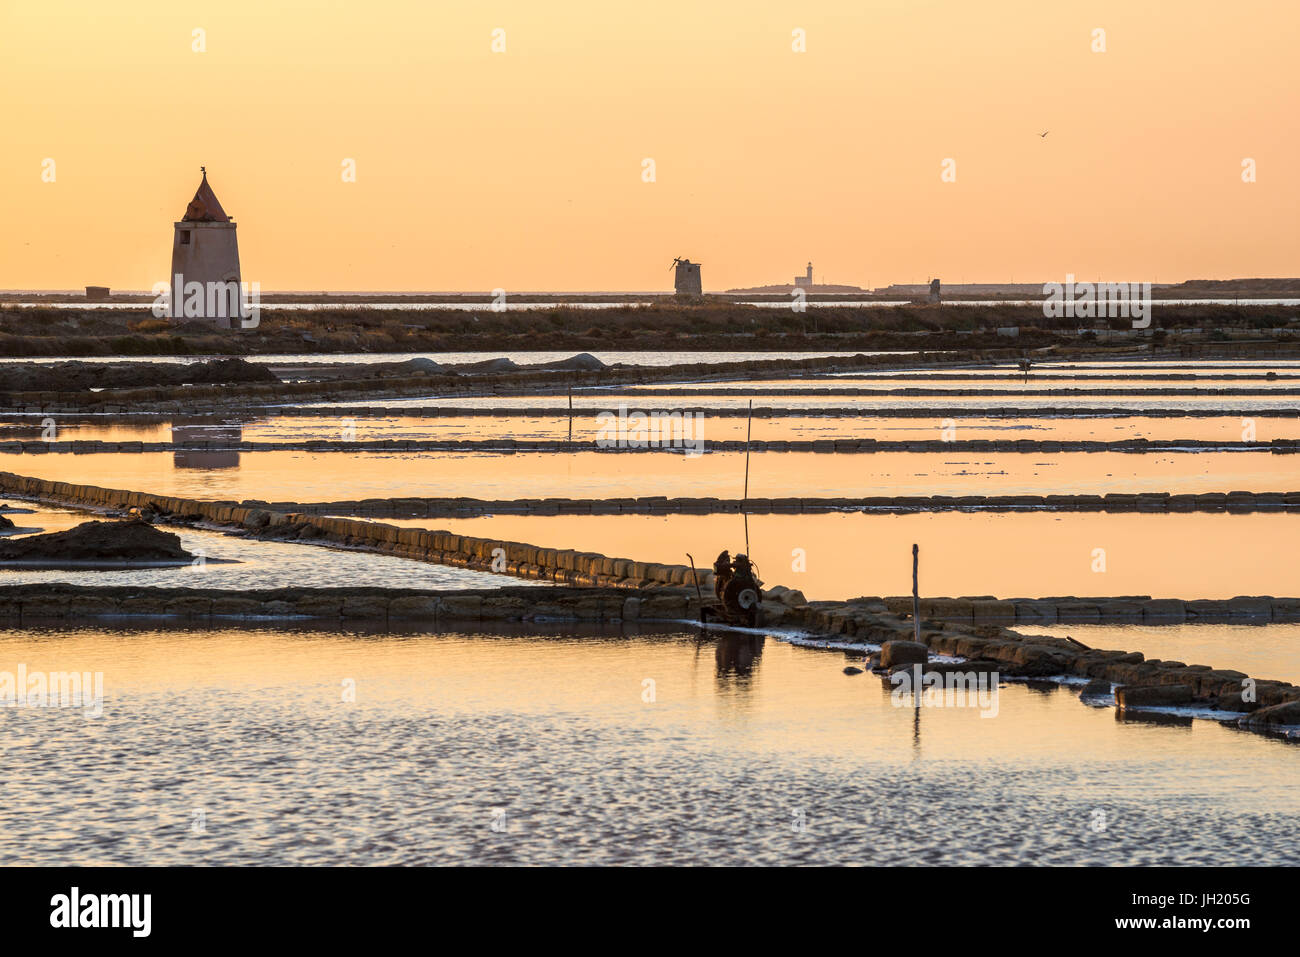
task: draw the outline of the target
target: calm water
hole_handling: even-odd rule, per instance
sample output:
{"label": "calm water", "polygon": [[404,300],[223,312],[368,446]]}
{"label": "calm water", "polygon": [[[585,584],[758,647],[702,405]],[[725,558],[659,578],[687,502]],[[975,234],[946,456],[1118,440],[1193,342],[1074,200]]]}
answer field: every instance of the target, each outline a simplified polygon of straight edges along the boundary
{"label": "calm water", "polygon": [[[723,394],[699,388],[689,396],[655,396],[649,393],[623,394],[615,391],[596,393],[575,393],[573,397],[574,406],[599,410],[617,410],[621,403],[632,409],[746,408],[752,401],[756,407],[807,409],[811,415],[817,408],[900,409],[922,411],[960,407],[968,416],[990,409],[1015,409],[1041,415],[1045,402],[1053,413],[1066,414],[1115,409],[1166,412],[1188,409],[1217,411],[1224,414],[1265,415],[1279,410],[1300,408],[1300,396],[1272,395],[1262,392],[1254,395],[1220,396],[1143,396],[1138,388],[1128,394],[1079,398],[1064,396],[964,396],[960,395],[916,396],[881,395],[875,396],[760,395],[756,398],[740,394]],[[417,407],[516,409],[546,407],[560,410],[567,406],[567,395],[447,397],[431,394],[406,398],[365,398],[365,406],[399,410]],[[357,399],[302,404],[302,408],[325,409],[342,406],[357,406]],[[717,388],[737,388],[720,384]]]}
{"label": "calm water", "polygon": [[1089,380],[1053,378],[1030,375],[1027,379],[1016,376],[929,379],[892,374],[875,376],[839,376],[823,378],[781,378],[732,381],[652,383],[637,387],[640,392],[688,389],[702,394],[760,389],[791,389],[809,392],[826,392],[829,399],[848,390],[864,389],[878,391],[917,389],[941,391],[978,390],[1020,391],[1121,389],[1137,396],[1150,389],[1191,391],[1211,389],[1253,390],[1263,392],[1300,389],[1300,381],[1295,378],[1260,379],[1235,379],[1201,376],[1194,380],[1133,379],[1111,375],[1099,375]]}
{"label": "calm water", "polygon": [[[364,453],[272,451],[266,452],[95,454],[0,454],[0,470],[54,480],[196,498],[308,502],[377,497],[450,496],[497,498],[691,496],[742,497],[746,459],[743,451],[688,455],[670,451]],[[971,452],[957,449],[951,452],[830,454],[762,452],[751,455],[749,497],[853,497],[899,495],[963,495],[1172,492],[1293,491],[1297,483],[1297,457],[1266,452],[1054,453]]]}
{"label": "calm water", "polygon": [[[1300,514],[1288,513],[1036,513],[941,512],[893,515],[849,513],[751,515],[748,519],[749,549],[766,582],[801,589],[812,600],[842,600],[865,595],[906,595],[911,593],[911,545],[920,545],[920,585],[922,595],[1021,597],[1146,595],[1156,597],[1225,599],[1242,595],[1300,596],[1295,570],[1300,561]],[[710,564],[721,548],[745,552],[745,519],[739,514],[694,515],[528,516],[502,515],[481,518],[381,519],[392,524],[441,528],[460,533],[590,551],[637,560],[684,564],[689,551],[701,565]]]}
{"label": "calm water", "polygon": [[992,719],[973,708],[894,708],[877,678],[841,675],[842,656],[752,638],[699,647],[687,634],[367,634],[170,628],[156,631],[0,631],[0,669],[103,671],[104,715],[95,719],[73,709],[0,708],[6,787],[0,814],[0,864],[861,864],[1300,864],[1300,792],[1294,787],[1297,745],[1205,722],[1171,724],[1117,719],[1114,711],[1083,706],[1070,691],[1003,686]]}
{"label": "calm water", "polygon": [[[58,441],[95,440],[122,442],[218,441],[236,442],[343,441],[345,426],[355,441],[408,440],[541,440],[593,442],[601,436],[601,421],[595,416],[566,417],[560,410],[547,416],[407,416],[343,418],[325,411],[315,416],[221,417],[184,421],[174,434],[172,419],[160,415],[149,422],[125,421],[106,416],[76,420],[59,416],[54,437]],[[820,416],[760,417],[755,418],[755,436],[765,440],[874,439],[879,441],[936,440],[947,434],[957,440],[1077,440],[1112,441],[1145,438],[1151,440],[1193,439],[1239,442],[1252,425],[1257,442],[1300,436],[1300,418],[1253,415],[1244,423],[1242,417],[1110,417],[1032,418],[966,416],[955,418],[926,417]],[[747,428],[745,417],[702,415],[702,433],[709,442],[744,441]],[[43,439],[43,414],[0,420],[0,441]]]}
{"label": "calm water", "polygon": [[[116,570],[69,569],[33,571],[0,567],[0,586],[44,582],[72,582],[83,585],[212,588],[237,591],[294,586],[329,587],[395,587],[419,589],[490,588],[538,583],[484,572],[338,548],[266,541],[178,527],[163,527],[179,535],[183,547],[206,561],[169,568],[140,568]],[[98,515],[41,508],[34,514],[10,514],[17,527],[56,531],[75,526]]]}

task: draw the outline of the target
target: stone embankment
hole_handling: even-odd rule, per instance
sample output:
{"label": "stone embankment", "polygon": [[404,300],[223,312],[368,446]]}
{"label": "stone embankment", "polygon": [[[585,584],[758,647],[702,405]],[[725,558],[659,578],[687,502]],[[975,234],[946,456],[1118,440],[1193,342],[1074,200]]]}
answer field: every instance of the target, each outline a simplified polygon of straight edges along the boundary
{"label": "stone embankment", "polygon": [[[1152,373],[1148,372],[1137,372],[1116,368],[1101,374],[1038,371],[1045,366],[1034,368],[1027,380],[1023,373],[1011,369],[1001,373],[979,372],[915,372],[896,376],[885,373],[873,373],[871,379],[881,381],[932,381],[1009,382],[1024,383],[1028,381],[1065,381],[1096,382],[1100,380],[1121,379],[1128,381],[1163,381],[1192,382],[1212,380],[1217,381],[1263,381],[1300,380],[1300,375],[1292,372],[1256,371],[1251,372],[1213,371]],[[815,373],[802,377],[812,381],[837,381],[840,377]],[[1218,368],[1240,368],[1239,365]]]}
{"label": "stone embankment", "polygon": [[[343,546],[429,562],[470,568],[571,585],[636,589],[695,586],[690,566],[642,562],[569,549],[544,548],[533,545],[345,518],[277,511],[260,508],[51,481],[0,472],[0,488],[13,496],[116,512],[136,511],[161,520],[233,526],[259,538]],[[712,589],[712,570],[700,569],[698,582],[705,591]]]}
{"label": "stone embankment", "polygon": [[[1215,600],[1188,600],[1145,596],[1103,597],[1062,597],[998,599],[987,597],[927,598],[920,601],[921,614],[925,618],[969,625],[1029,626],[1059,624],[1144,624],[1161,625],[1187,623],[1259,623],[1300,621],[1300,597],[1244,596]],[[910,614],[913,599],[909,596],[879,598],[883,607],[895,614]]]}
{"label": "stone embankment", "polygon": [[255,618],[309,618],[318,620],[387,623],[404,622],[419,623],[547,620],[634,621],[645,608],[647,618],[681,619],[688,608],[684,594],[638,597],[608,589],[513,587],[494,589],[423,590],[414,589],[293,587],[237,591],[170,587],[84,586],[56,583],[33,585],[0,586],[0,623],[108,617],[161,617],[190,619]]}
{"label": "stone embankment", "polygon": [[264,365],[233,357],[186,362],[99,362],[74,359],[48,363],[0,363],[0,395],[15,392],[65,392],[164,386],[174,388],[195,384],[222,385],[237,383],[278,383],[279,379]]}
{"label": "stone embankment", "polygon": [[[376,375],[360,366],[355,378],[303,378],[295,381],[173,384],[123,388],[109,387],[96,392],[58,390],[41,381],[39,389],[12,389],[0,394],[0,409],[37,414],[158,412],[192,414],[200,409],[231,410],[296,402],[340,402],[360,397],[395,398],[434,394],[446,397],[534,394],[576,389],[625,387],[620,394],[650,398],[711,395],[772,396],[793,395],[904,397],[933,396],[1063,396],[1070,397],[1134,395],[1133,388],[1016,390],[903,388],[897,389],[767,387],[699,390],[682,388],[640,389],[635,387],[675,381],[719,381],[838,372],[947,367],[1019,358],[1019,349],[987,349],[932,353],[856,355],[845,357],[786,358],[662,366],[614,366],[599,369],[520,367],[471,373],[433,370],[411,375]],[[1143,388],[1140,396],[1300,396],[1300,389],[1194,388]],[[927,410],[928,414],[970,414],[970,409]]]}
{"label": "stone embankment", "polygon": [[[0,441],[0,454],[119,454],[194,451],[231,451],[254,452],[294,451],[333,452],[469,452],[490,453],[655,452],[680,453],[683,446],[671,444],[669,426],[662,425],[663,443],[619,446],[590,439],[584,441],[497,439],[473,440],[423,440],[383,439],[360,441],[305,440],[301,441],[245,441],[216,439],[179,442],[77,440],[67,441]],[[965,454],[1002,452],[1032,454],[1115,452],[1136,454],[1182,452],[1266,452],[1291,455],[1300,452],[1300,439],[1276,439],[1266,442],[1237,442],[1187,439],[1165,440],[1136,439],[1108,441],[1074,440],[878,440],[863,438],[803,440],[735,440],[709,441],[699,437],[704,452],[740,452],[748,448],[754,452],[808,452],[828,454],[883,453],[930,453]]]}
{"label": "stone embankment", "polygon": [[[752,413],[754,419],[808,418],[891,418],[937,420],[950,417],[960,424],[963,419],[1186,418],[1300,418],[1300,407],[1180,408],[1143,409],[1120,407],[1057,408],[1046,405],[1032,408],[1004,407],[937,406],[875,407],[868,405],[835,407],[821,405],[805,407],[754,406]],[[531,395],[562,404],[529,406],[365,405],[273,405],[251,413],[246,409],[213,411],[221,420],[261,421],[271,417],[311,418],[337,422],[346,419],[383,418],[593,418],[616,410],[628,398],[621,391],[575,393],[575,398],[607,398],[605,405],[580,405],[568,408],[565,395],[553,390]],[[190,417],[195,411],[178,402],[141,409],[106,408],[57,410],[63,423],[90,422],[101,424],[109,414],[114,423],[156,424],[180,412]],[[699,414],[713,418],[747,418],[751,413],[747,406],[704,406],[645,402],[636,405],[643,412],[659,410]],[[10,414],[37,415],[48,414],[39,406],[0,409]]]}
{"label": "stone embankment", "polygon": [[750,514],[805,514],[854,511],[895,513],[951,511],[1168,512],[1219,512],[1288,511],[1300,508],[1300,492],[1259,492],[1235,491],[1224,493],[1177,494],[1163,493],[1114,493],[1103,495],[895,496],[816,498],[765,498],[733,499],[650,496],[632,498],[578,499],[563,498],[492,500],[468,498],[388,498],[309,503],[246,501],[223,503],[276,511],[340,516],[353,515],[401,518],[471,517],[494,514],[540,515],[695,514],[745,513]]}
{"label": "stone embankment", "polygon": [[[1253,679],[1239,671],[1161,659],[1148,659],[1140,652],[1091,649],[1064,637],[1025,635],[995,624],[977,626],[922,618],[918,646],[914,642],[914,623],[889,611],[887,604],[878,600],[862,599],[849,602],[821,602],[795,607],[786,621],[837,638],[844,644],[880,645],[880,653],[869,660],[882,673],[919,664],[924,668],[995,672],[1012,677],[1049,679],[1067,675],[1106,683],[1106,693],[1113,687],[1121,709],[1191,705],[1241,718],[1242,726],[1265,731],[1300,725],[1300,688],[1289,682]],[[966,660],[951,666],[928,662],[931,654],[956,656]]]}
{"label": "stone embankment", "polygon": [[403,376],[365,376],[356,378],[219,385],[202,384],[140,388],[109,388],[92,394],[74,391],[13,391],[0,395],[0,409],[47,414],[92,411],[108,413],[135,412],[147,410],[193,414],[201,409],[240,409],[292,402],[337,401],[360,397],[391,398],[433,394],[444,396],[521,395],[560,390],[746,377],[881,368],[938,366],[1008,358],[1015,350],[990,350],[955,353],[919,353],[907,356],[885,354],[687,364],[668,366],[616,366],[593,370],[523,367],[472,374],[437,372]]}

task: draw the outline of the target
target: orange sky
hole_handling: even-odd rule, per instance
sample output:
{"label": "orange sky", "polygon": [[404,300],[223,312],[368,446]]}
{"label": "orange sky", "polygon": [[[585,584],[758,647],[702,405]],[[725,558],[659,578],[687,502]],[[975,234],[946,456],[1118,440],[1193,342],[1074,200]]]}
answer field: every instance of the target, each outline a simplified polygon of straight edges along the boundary
{"label": "orange sky", "polygon": [[[705,289],[788,281],[812,258],[818,280],[876,286],[891,282],[1080,279],[1133,280],[1300,275],[1300,64],[1300,5],[1291,0],[1023,0],[865,0],[704,2],[365,2],[0,0],[0,288],[149,287],[168,273],[172,232],[206,165],[217,196],[237,221],[244,276],[270,290],[667,290],[673,255],[702,260]],[[1241,182],[1242,158],[1258,161],[1257,183]],[[956,160],[957,182],[940,182],[941,162]],[[506,53],[490,51],[494,27],[505,28]],[[642,182],[642,158],[655,159],[657,182]],[[806,30],[807,53],[791,51],[793,29]],[[1105,29],[1107,52],[1092,53],[1092,30]],[[342,182],[343,159],[356,159],[356,183]],[[206,30],[206,53],[192,52],[194,28]],[[44,159],[55,160],[55,182],[41,182]]]}

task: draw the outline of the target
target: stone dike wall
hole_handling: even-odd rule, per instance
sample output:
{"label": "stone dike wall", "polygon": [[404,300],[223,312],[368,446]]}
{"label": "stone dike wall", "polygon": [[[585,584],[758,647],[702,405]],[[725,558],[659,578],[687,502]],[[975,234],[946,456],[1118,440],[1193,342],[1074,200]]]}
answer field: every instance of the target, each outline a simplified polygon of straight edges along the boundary
{"label": "stone dike wall", "polygon": [[[1300,402],[1296,408],[1270,407],[1262,413],[1258,406],[1233,410],[1193,408],[1145,409],[1114,407],[1074,409],[999,407],[940,406],[883,408],[860,405],[837,407],[788,407],[754,406],[752,413],[754,419],[807,418],[901,418],[905,419],[980,418],[1218,418],[1240,416],[1272,418],[1300,418]],[[562,404],[496,407],[345,405],[328,406],[279,405],[252,413],[241,407],[244,421],[260,421],[272,416],[339,420],[345,418],[460,418],[477,417],[500,418],[538,417],[547,418],[592,418],[615,409],[625,394],[615,391],[610,392],[610,408],[579,406],[569,409],[558,387],[537,396]],[[153,424],[175,413],[193,414],[195,410],[180,403],[162,403],[152,407],[124,409],[119,407],[62,409],[57,411],[69,422],[103,422],[103,415],[112,414],[115,422]],[[750,413],[746,406],[713,407],[673,404],[672,411],[700,413],[714,418],[746,418]],[[36,415],[44,413],[41,407],[7,408],[0,406],[0,411]],[[649,411],[665,408],[666,403],[637,403],[638,410]]]}
{"label": "stone dike wall", "polygon": [[1211,512],[1289,511],[1300,508],[1300,492],[1258,492],[1237,491],[1225,493],[1178,494],[1162,493],[1087,495],[926,496],[885,496],[854,498],[767,498],[733,499],[650,496],[631,498],[585,499],[562,498],[495,500],[467,498],[383,498],[312,503],[244,501],[242,505],[305,514],[350,515],[403,518],[470,517],[489,514],[549,515],[688,514],[746,513],[751,514],[795,514],[851,511],[907,512],[976,510],[980,511]]}
{"label": "stone dike wall", "polygon": [[[1300,597],[1242,596],[1219,600],[1188,600],[1139,596],[1117,597],[1068,597],[995,599],[991,597],[923,598],[920,602],[921,615],[928,619],[971,625],[1028,625],[1117,623],[1121,624],[1238,623],[1300,622]],[[894,614],[909,615],[913,604],[910,596],[880,598],[880,606]]]}
{"label": "stone dike wall", "polygon": [[360,396],[399,397],[435,392],[445,396],[520,394],[558,389],[646,384],[685,379],[719,379],[814,371],[848,371],[881,367],[946,365],[1008,358],[1015,350],[984,350],[959,353],[919,353],[913,356],[867,355],[706,363],[665,366],[610,367],[591,371],[526,369],[492,373],[452,374],[427,373],[416,375],[266,383],[244,383],[102,390],[98,392],[13,392],[0,397],[0,409],[49,414],[92,410],[107,413],[129,413],[147,410],[193,414],[197,408],[228,409],[300,401],[342,401]]}
{"label": "stone dike wall", "polygon": [[[1252,700],[1242,696],[1248,676],[1238,671],[1176,661],[1146,658],[1142,653],[1086,648],[1065,638],[1019,634],[997,625],[976,626],[926,619],[923,612],[919,638],[925,650],[919,662],[932,653],[962,657],[968,661],[952,667],[967,670],[986,669],[1023,678],[1049,678],[1068,674],[1118,684],[1117,699],[1123,706],[1127,691],[1135,704],[1141,695],[1158,704],[1200,704],[1217,710],[1243,714],[1242,724],[1261,731],[1300,723],[1300,688],[1286,681],[1254,680]],[[788,618],[806,628],[839,638],[846,645],[859,643],[912,645],[915,634],[912,623],[891,612],[878,600],[867,599],[853,602],[807,604],[792,610]]]}
{"label": "stone dike wall", "polygon": [[[591,451],[609,453],[654,453],[681,454],[682,449],[669,446],[599,446],[596,441],[528,440],[502,438],[485,440],[253,441],[210,440],[187,442],[165,442],[80,440],[68,441],[19,440],[0,442],[0,453],[35,454],[60,453],[85,454],[196,451],[222,451],[407,452],[468,451],[490,453],[560,452]],[[826,454],[889,453],[972,453],[1001,452],[1029,454],[1095,452],[1148,453],[1225,451],[1294,454],[1300,451],[1300,439],[1276,439],[1266,442],[1231,442],[1200,440],[1151,440],[1141,439],[1108,441],[994,440],[955,440],[889,441],[849,439],[703,441],[706,452],[740,452],[748,448],[754,452],[809,452]]]}
{"label": "stone dike wall", "polygon": [[[238,527],[259,538],[323,544],[328,543],[441,564],[465,567],[569,585],[626,589],[695,588],[690,566],[649,563],[568,549],[545,548],[529,544],[453,534],[445,531],[401,527],[356,519],[286,512],[234,504],[156,495],[151,493],[66,483],[0,472],[0,493],[93,509],[123,511],[134,509],[182,522],[195,522]],[[707,594],[713,587],[712,567],[699,569],[699,585]]]}
{"label": "stone dike wall", "polygon": [[560,587],[512,587],[496,589],[438,590],[297,587],[233,592],[221,589],[106,587],[42,584],[0,587],[0,624],[84,618],[159,617],[191,619],[292,618],[379,623],[414,623],[551,620],[624,621],[645,617],[680,618],[685,607],[684,596],[666,594],[642,599],[616,590]]}

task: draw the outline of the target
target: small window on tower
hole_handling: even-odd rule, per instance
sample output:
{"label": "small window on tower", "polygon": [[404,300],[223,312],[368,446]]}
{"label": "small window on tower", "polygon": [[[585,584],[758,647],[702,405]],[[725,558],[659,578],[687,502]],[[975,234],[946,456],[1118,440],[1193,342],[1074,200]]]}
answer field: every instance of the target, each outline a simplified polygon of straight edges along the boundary
{"label": "small window on tower", "polygon": [[183,245],[189,245],[191,241],[191,230],[182,230],[180,236],[180,243]]}

